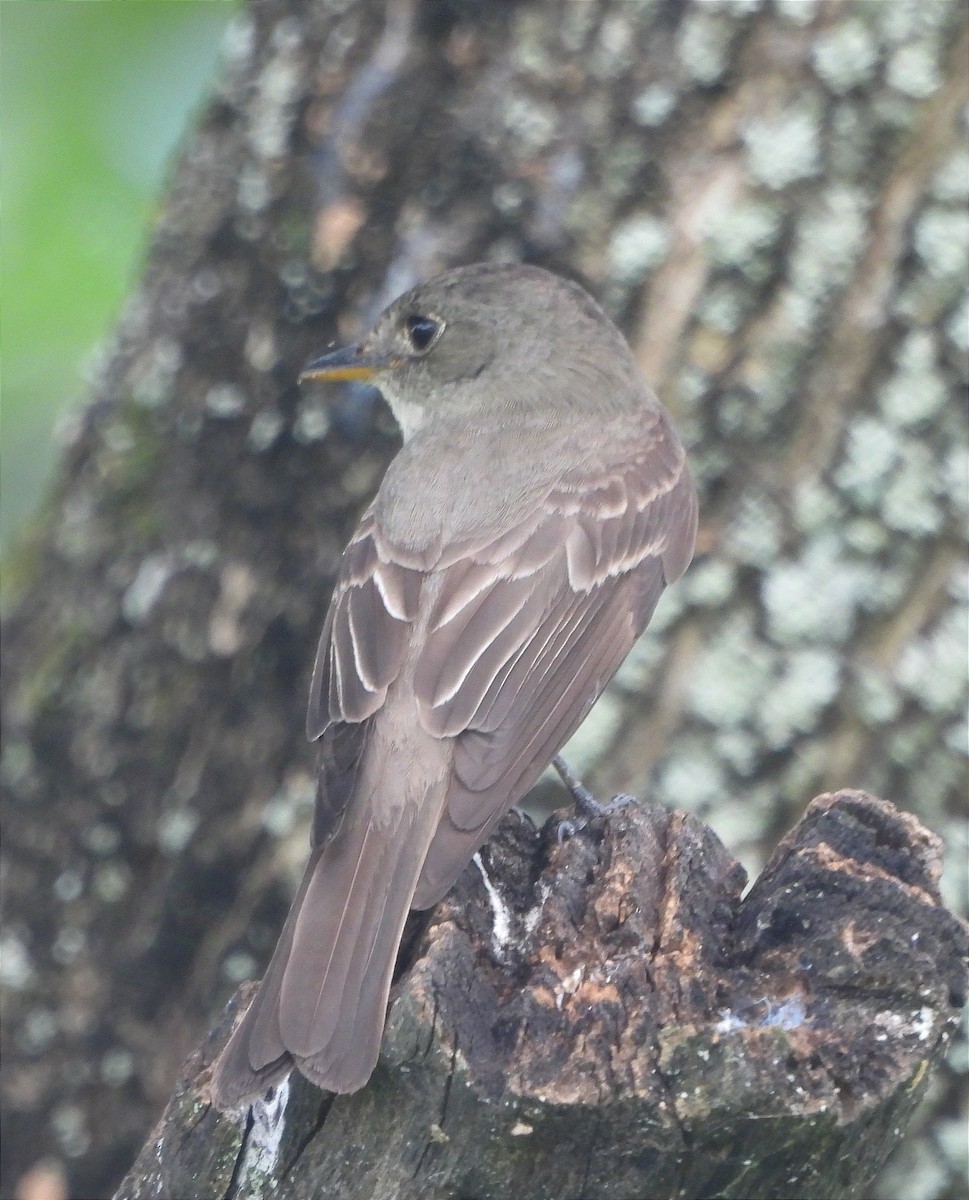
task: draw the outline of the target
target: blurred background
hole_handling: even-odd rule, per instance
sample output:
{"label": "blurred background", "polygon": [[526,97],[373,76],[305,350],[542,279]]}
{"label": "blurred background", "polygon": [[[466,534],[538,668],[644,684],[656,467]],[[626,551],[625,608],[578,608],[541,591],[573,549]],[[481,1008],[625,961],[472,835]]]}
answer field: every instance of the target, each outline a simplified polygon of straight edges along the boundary
{"label": "blurred background", "polygon": [[55,426],[60,415],[81,399],[99,340],[106,335],[137,269],[168,162],[212,78],[223,32],[236,6],[234,0],[181,3],[118,3],[113,0],[5,0],[0,6],[0,98],[3,119],[0,301],[3,309],[0,468],[0,545],[6,551],[42,495],[55,458]]}

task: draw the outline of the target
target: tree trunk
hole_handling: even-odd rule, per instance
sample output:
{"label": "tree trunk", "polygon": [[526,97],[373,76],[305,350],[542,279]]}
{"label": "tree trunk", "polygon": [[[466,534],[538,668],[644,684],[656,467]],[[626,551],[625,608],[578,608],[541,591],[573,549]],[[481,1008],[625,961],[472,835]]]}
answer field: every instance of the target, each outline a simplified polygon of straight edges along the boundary
{"label": "tree trunk", "polygon": [[[487,256],[530,260],[583,278],[616,317],[688,442],[702,497],[700,556],[572,747],[576,765],[602,789],[624,789],[705,814],[747,863],[760,864],[815,790],[859,786],[899,800],[944,835],[963,830],[966,593],[961,580],[965,445],[965,182],[966,6],[956,3],[673,3],[399,0],[257,0],[241,12],[228,44],[224,79],[181,156],[147,261],[36,531],[14,564],[4,632],[4,1196],[40,1158],[63,1164],[72,1196],[107,1196],[130,1165],[184,1058],[238,983],[266,963],[305,853],[314,764],[300,732],[312,654],[341,550],[395,446],[385,416],[350,399],[332,415],[294,384],[299,366],[422,275]],[[933,1113],[952,1122],[962,1087],[948,1066],[937,1077]],[[542,1143],[569,1159],[573,1115],[542,1126]],[[943,1161],[936,1195],[958,1188],[960,1164]],[[522,1041],[516,1073],[543,1051]],[[429,929],[443,931],[461,904],[455,899]],[[898,1178],[877,1194],[905,1195]]]}

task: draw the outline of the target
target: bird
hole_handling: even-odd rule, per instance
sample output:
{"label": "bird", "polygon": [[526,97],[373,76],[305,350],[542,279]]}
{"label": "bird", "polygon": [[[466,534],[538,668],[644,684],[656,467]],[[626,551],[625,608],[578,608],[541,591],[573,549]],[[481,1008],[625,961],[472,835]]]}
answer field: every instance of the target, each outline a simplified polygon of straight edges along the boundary
{"label": "bird", "polygon": [[401,431],[402,444],[345,550],[312,670],[306,735],[320,744],[319,784],[307,867],[272,959],[249,1007],[214,1065],[210,1088],[216,1108],[236,1110],[264,1095],[294,1068],[329,1093],[351,1093],[366,1085],[377,1063],[396,957],[409,910],[430,908],[442,898],[512,805],[523,797],[583,720],[645,628],[663,589],[682,575],[694,553],[698,503],[682,443],[615,324],[582,286],[534,265],[479,263],[448,270],[409,290],[388,306],[361,341],[327,353],[304,368],[300,382],[363,380],[380,389]]}

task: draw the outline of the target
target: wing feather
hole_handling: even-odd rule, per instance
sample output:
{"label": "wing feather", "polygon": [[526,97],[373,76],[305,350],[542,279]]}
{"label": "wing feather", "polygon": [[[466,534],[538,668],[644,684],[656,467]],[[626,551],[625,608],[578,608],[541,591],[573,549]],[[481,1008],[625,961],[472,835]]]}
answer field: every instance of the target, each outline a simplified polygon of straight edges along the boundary
{"label": "wing feather", "polygon": [[[496,569],[491,586],[476,595],[476,626],[467,625],[443,647],[452,678],[475,679],[475,663],[487,661],[488,688],[472,693],[419,690],[429,730],[456,736],[454,774],[441,827],[431,846],[415,903],[431,903],[451,882],[503,812],[523,794],[584,718],[648,622],[663,587],[682,572],[692,555],[696,526],[695,495],[681,448],[673,441],[675,453],[656,453],[652,444],[625,466],[595,478],[570,477],[548,497],[531,538],[543,542],[541,581],[529,595],[542,601],[515,613],[517,599],[510,580]],[[504,629],[527,629],[531,636],[501,638]],[[447,604],[447,580],[439,592],[438,605]],[[432,630],[423,653],[434,653]]]}
{"label": "wing feather", "polygon": [[418,893],[418,901],[448,885],[505,810],[523,794],[586,715],[648,621],[664,585],[682,573],[692,555],[696,526],[696,500],[682,450],[663,414],[649,413],[640,440],[616,453],[619,463],[588,462],[560,479],[543,500],[497,534],[447,540],[431,555],[396,546],[385,536],[370,508],[347,549],[314,667],[307,727],[311,738],[323,737],[323,765],[314,842],[321,845],[338,826],[350,795],[371,720],[411,656],[416,703],[422,723],[433,736],[455,739],[453,779],[439,833],[431,845]]}

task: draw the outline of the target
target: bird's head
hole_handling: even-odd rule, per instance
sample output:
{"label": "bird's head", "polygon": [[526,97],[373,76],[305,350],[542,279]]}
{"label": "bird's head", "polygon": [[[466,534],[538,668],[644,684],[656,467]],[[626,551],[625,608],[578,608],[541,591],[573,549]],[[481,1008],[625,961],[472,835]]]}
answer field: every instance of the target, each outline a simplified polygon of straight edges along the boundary
{"label": "bird's head", "polygon": [[542,403],[553,380],[559,379],[558,392],[569,393],[560,383],[571,371],[578,380],[589,374],[585,344],[614,350],[600,366],[615,365],[617,383],[628,375],[631,359],[627,346],[605,314],[579,286],[534,266],[478,264],[443,273],[403,294],[386,309],[363,340],[328,353],[306,365],[300,381],[365,381],[382,391],[407,439],[430,416],[450,412],[461,416],[498,405]]}

